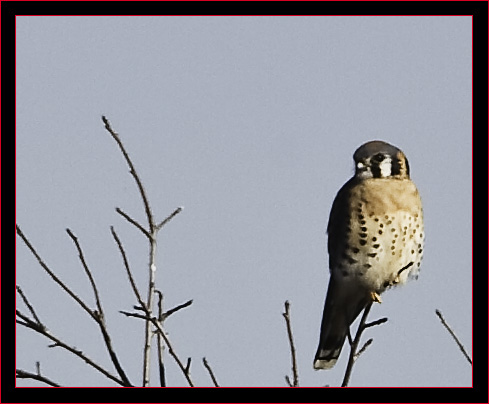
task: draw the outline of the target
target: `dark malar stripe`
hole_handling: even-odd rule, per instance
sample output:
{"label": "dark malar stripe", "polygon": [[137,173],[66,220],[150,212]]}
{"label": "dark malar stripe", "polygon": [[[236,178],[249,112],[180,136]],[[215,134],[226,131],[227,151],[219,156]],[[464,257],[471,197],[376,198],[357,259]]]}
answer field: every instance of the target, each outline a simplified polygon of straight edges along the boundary
{"label": "dark malar stripe", "polygon": [[375,164],[371,164],[370,170],[371,168],[372,176],[375,178],[380,178],[382,177],[381,172],[381,170],[378,162],[373,163]]}
{"label": "dark malar stripe", "polygon": [[395,158],[392,160],[391,171],[391,175],[396,176],[401,174],[402,166],[401,160],[397,158]]}

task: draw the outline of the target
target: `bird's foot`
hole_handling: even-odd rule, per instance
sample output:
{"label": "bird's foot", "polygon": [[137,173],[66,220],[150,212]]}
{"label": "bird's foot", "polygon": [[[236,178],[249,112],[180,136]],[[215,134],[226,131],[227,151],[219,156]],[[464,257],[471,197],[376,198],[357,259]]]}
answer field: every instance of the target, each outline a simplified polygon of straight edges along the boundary
{"label": "bird's foot", "polygon": [[380,303],[382,303],[382,300],[380,296],[377,292],[374,291],[370,293],[371,298],[373,302]]}

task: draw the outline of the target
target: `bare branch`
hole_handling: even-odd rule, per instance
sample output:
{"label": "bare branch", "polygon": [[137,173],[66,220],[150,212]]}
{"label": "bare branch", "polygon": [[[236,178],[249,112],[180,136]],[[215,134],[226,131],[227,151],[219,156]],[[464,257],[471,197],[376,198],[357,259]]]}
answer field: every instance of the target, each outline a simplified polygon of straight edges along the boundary
{"label": "bare branch", "polygon": [[146,310],[147,315],[143,317],[134,313],[130,313],[122,312],[122,313],[130,316],[135,317],[141,318],[145,320],[149,320],[157,329],[157,332],[160,334],[168,348],[169,353],[173,358],[184,375],[188,383],[191,387],[195,387],[190,376],[189,368],[191,359],[189,357],[185,366],[176,353],[171,342],[166,334],[160,321],[155,317],[150,317],[148,311]]}
{"label": "bare branch", "polygon": [[374,326],[380,325],[388,321],[388,318],[385,317],[365,324],[364,327],[364,328],[368,328]]}
{"label": "bare branch", "polygon": [[[132,313],[121,311],[119,311],[127,316],[129,316],[151,321],[157,329],[158,333],[165,342],[169,350],[170,355],[173,357],[177,364],[184,374],[190,386],[194,387],[193,381],[191,379],[187,368],[183,364],[179,358],[176,354],[170,341],[166,335],[160,322],[157,318],[151,316],[149,312],[142,301],[140,301],[143,310],[145,311],[146,315],[141,315],[137,313]],[[129,275],[131,273],[128,264],[126,267]],[[132,275],[130,275],[130,279],[132,279]]]}
{"label": "bare branch", "polygon": [[42,324],[35,311],[33,307],[29,302],[27,298],[23,292],[19,285],[16,285],[16,289],[19,294],[27,307],[31,314],[34,318],[37,324],[41,325]]}
{"label": "bare branch", "polygon": [[189,375],[190,374],[191,358],[192,357],[188,357],[187,360],[187,362],[185,368],[185,373]]}
{"label": "bare branch", "polygon": [[115,241],[119,248],[121,255],[123,259],[124,266],[126,270],[131,286],[140,306],[144,312],[146,306],[142,299],[131,272],[125,251],[123,246],[116,232],[115,231],[113,226],[111,226],[111,232]]}
{"label": "bare branch", "polygon": [[139,318],[144,320],[148,320],[148,316],[144,314],[134,313],[121,310],[119,310],[119,313],[123,314],[128,317],[132,317]]}
{"label": "bare branch", "polygon": [[91,285],[95,298],[98,311],[102,316],[103,311],[98,291],[97,287],[91,272],[85,260],[83,252],[77,238],[71,230],[67,227],[66,231],[70,237],[73,241],[77,249],[80,260],[87,276]]}
{"label": "bare branch", "polygon": [[42,333],[42,332],[47,330],[45,326],[41,323],[36,321],[32,321],[29,317],[24,314],[19,311],[21,310],[16,310],[16,316],[17,316],[23,320],[23,321],[16,319],[16,323],[20,324],[26,327]]}
{"label": "bare branch", "polygon": [[353,340],[351,336],[350,328],[348,326],[347,333],[347,337],[349,345],[352,346],[353,344]]}
{"label": "bare branch", "polygon": [[437,309],[435,311],[436,314],[439,318],[444,327],[445,327],[457,344],[459,348],[469,363],[472,365],[472,361],[470,357],[466,351],[463,345],[455,334],[454,332],[445,320],[441,312]]}
{"label": "bare branch", "polygon": [[134,219],[132,218],[121,209],[120,208],[116,208],[116,212],[118,213],[125,218],[128,222],[132,224],[137,228],[149,239],[151,239],[151,236],[145,228]]}
{"label": "bare branch", "polygon": [[[117,212],[142,232],[149,239],[149,283],[147,293],[147,300],[143,301],[129,267],[128,261],[122,243],[111,226],[112,234],[120,250],[132,289],[144,314],[122,312],[124,315],[145,319],[145,336],[143,370],[143,386],[149,385],[151,338],[154,334],[153,324],[158,332],[160,360],[160,379],[164,386],[163,349],[162,339],[168,347],[170,354],[175,360],[187,379],[189,385],[193,386],[190,376],[190,359],[185,367],[176,355],[162,327],[161,322],[172,314],[192,304],[192,299],[164,313],[161,305],[162,301],[161,293],[158,318],[153,316],[153,303],[155,291],[156,258],[157,232],[183,209],[179,207],[160,223],[156,225],[145,189],[132,161],[117,132],[112,127],[106,116],[101,116],[105,128],[116,142],[129,168],[130,173],[137,185],[144,207],[149,227],[148,231],[138,222],[120,208],[116,208]],[[105,317],[102,304],[97,286],[91,271],[88,266],[78,239],[70,229],[65,229],[76,246],[81,263],[88,278],[95,298],[96,310],[92,309],[45,264],[18,226],[16,226],[17,233],[36,258],[41,266],[56,283],[67,293],[98,323],[111,359],[119,374],[120,380],[108,374],[109,378],[124,386],[131,386],[122,368],[112,347],[111,340],[105,322]],[[20,288],[17,289],[33,318],[30,318],[17,311],[17,323],[41,333],[55,342],[51,346],[63,347],[83,359],[92,366],[98,366],[81,352],[69,346],[50,334],[47,329],[42,323]],[[103,368],[97,367],[105,374]]]}
{"label": "bare branch", "polygon": [[119,137],[118,133],[114,131],[111,127],[110,123],[106,117],[102,115],[102,120],[104,124],[106,129],[111,135],[118,145],[125,159],[127,164],[130,169],[130,173],[133,177],[136,183],[143,201],[144,206],[150,230],[149,234],[152,233],[155,226],[152,213],[145,190],[132,162],[122,142]]}
{"label": "bare branch", "polygon": [[[102,115],[102,120],[106,129],[111,135],[118,145],[130,169],[130,173],[133,177],[136,183],[144,205],[149,227],[150,243],[149,264],[149,281],[147,305],[142,304],[142,307],[146,307],[148,312],[148,316],[151,316],[155,281],[155,274],[156,268],[155,264],[156,242],[156,227],[153,216],[145,190],[132,162],[118,134],[112,129],[110,124],[106,117]],[[150,357],[152,331],[149,320],[145,325],[145,337],[143,353],[143,387],[147,387],[149,383]]]}
{"label": "bare branch", "polygon": [[354,355],[354,360],[356,361],[363,352],[370,346],[373,341],[373,338],[369,338],[371,339],[367,340],[360,350]]}
{"label": "bare branch", "polygon": [[171,315],[180,310],[189,306],[193,303],[193,300],[191,299],[186,302],[175,307],[163,313],[160,318],[160,321],[164,321],[165,320]]}
{"label": "bare branch", "polygon": [[[149,231],[143,230],[142,226],[119,209],[118,212],[130,222],[141,230],[149,238],[149,279],[146,305],[140,304],[144,307],[148,317],[152,317],[153,305],[153,301],[155,290],[155,282],[156,266],[155,262],[156,250],[156,238],[158,230],[183,209],[177,208],[173,213],[160,223],[156,225],[146,193],[141,180],[117,132],[113,130],[107,118],[102,115],[102,120],[107,130],[118,145],[124,157],[132,175],[138,187],[144,205],[149,227]],[[150,356],[152,331],[151,327],[151,323],[148,319],[145,326],[145,337],[143,353],[143,387],[150,385],[149,384]],[[131,276],[131,282],[134,290],[137,290]],[[141,300],[138,292],[137,294],[138,300]],[[121,249],[120,240],[118,244]]]}
{"label": "bare branch", "polygon": [[94,368],[108,378],[121,385],[126,387],[131,385],[113,375],[108,371],[100,366],[81,351],[75,348],[68,345],[48,331],[45,325],[37,323],[31,320],[24,314],[17,310],[16,313],[23,321],[16,319],[16,323],[20,324],[37,332],[41,334],[49,339],[54,342],[53,346],[62,348],[72,353],[76,356],[85,361],[86,363]]}
{"label": "bare branch", "polygon": [[132,386],[120,363],[115,351],[112,345],[111,339],[105,324],[105,323],[102,317],[99,324],[103,337],[107,350],[112,361],[125,386]]}
{"label": "bare branch", "polygon": [[[34,248],[17,225],[16,225],[17,232],[24,242],[34,255],[41,266],[61,288],[67,292],[91,317],[98,324],[104,339],[105,344],[112,361],[118,372],[125,386],[130,386],[131,384],[125,374],[112,346],[111,340],[104,320],[103,312],[97,288],[91,272],[88,267],[84,258],[84,256],[77,238],[68,228],[67,231],[77,247],[80,259],[91,284],[96,299],[97,311],[91,310],[84,301],[79,298],[67,285],[57,277],[54,273],[42,260]],[[36,321],[41,325],[39,319],[35,317]],[[26,325],[24,323],[19,324]]]}
{"label": "bare branch", "polygon": [[[285,319],[290,347],[291,353],[292,364],[293,380],[291,387],[299,387],[299,382],[297,365],[296,356],[296,352],[293,339],[291,323],[290,316],[290,305],[289,301],[285,301],[285,312],[282,314]],[[288,382],[290,386],[290,378]]]}
{"label": "bare branch", "polygon": [[93,313],[95,319],[98,324],[103,337],[106,348],[113,363],[117,371],[121,378],[127,386],[131,385],[130,381],[125,373],[114,349],[112,343],[111,338],[105,323],[105,316],[97,287],[91,272],[87,264],[78,239],[70,229],[66,229],[68,234],[75,244],[83,267],[92,287],[94,294],[98,311],[97,313]]}
{"label": "bare branch", "polygon": [[[189,306],[193,303],[193,300],[188,300],[188,301],[173,308],[161,314],[159,314],[159,321],[162,322],[166,320],[169,316],[180,310]],[[119,312],[129,317],[134,317],[143,319],[147,320],[151,320],[151,317],[148,317],[145,313],[143,316],[143,314],[128,312],[120,310]],[[162,296],[160,291],[156,290],[157,295]],[[144,311],[144,309],[138,308],[140,310]]]}
{"label": "bare branch", "polygon": [[29,249],[36,258],[40,265],[56,283],[76,301],[91,317],[96,318],[92,310],[62,281],[55,275],[52,271],[43,261],[35,249],[23,233],[18,225],[16,225],[16,229],[17,233],[22,239],[24,243]]}
{"label": "bare branch", "polygon": [[[150,344],[152,333],[151,331],[149,318],[151,317],[151,313],[152,299],[149,299],[148,304],[144,303],[142,299],[131,272],[125,251],[121,242],[112,225],[111,227],[111,231],[121,253],[128,277],[134,293],[137,299],[139,304],[146,314],[145,319],[146,319],[145,334],[145,339],[143,357],[143,387],[147,387],[149,384],[149,362]],[[152,284],[149,289],[151,293],[154,288],[154,271],[150,268],[150,285]],[[156,243],[150,242],[151,246],[152,246]],[[153,247],[151,247],[151,251],[153,251]],[[152,268],[154,264],[150,264]],[[150,263],[153,262],[150,258]]]}
{"label": "bare branch", "polygon": [[[160,387],[166,387],[165,369],[164,362],[163,357],[164,359],[164,347],[163,340],[160,334],[161,333],[157,333],[158,358],[159,369]],[[155,291],[158,295],[158,317],[162,322],[163,316],[163,295],[161,291],[157,290]]]}
{"label": "bare branch", "polygon": [[365,308],[359,325],[354,339],[352,339],[349,329],[347,335],[350,346],[350,351],[349,358],[343,381],[341,387],[346,387],[349,382],[354,364],[356,360],[367,348],[373,341],[373,339],[369,339],[362,347],[361,349],[357,351],[360,340],[363,332],[366,328],[385,323],[387,320],[387,318],[383,318],[366,324],[367,318],[373,303],[376,300],[371,300]]}
{"label": "bare branch", "polygon": [[40,381],[53,387],[61,387],[59,384],[54,382],[46,377],[41,375],[39,371],[37,374],[36,374],[25,371],[21,369],[16,369],[16,378],[27,379],[33,379],[39,381]]}
{"label": "bare branch", "polygon": [[[148,317],[152,317],[153,300],[155,288],[156,262],[155,258],[156,254],[156,230],[152,227],[149,249],[149,272],[148,291],[146,307]],[[143,355],[143,388],[149,385],[151,339],[153,334],[150,321],[146,321],[145,328],[145,337]]]}
{"label": "bare branch", "polygon": [[179,213],[183,210],[183,207],[178,207],[177,209],[166,218],[160,223],[156,226],[156,230],[159,230],[165,225]]}
{"label": "bare branch", "polygon": [[205,357],[202,359],[205,367],[209,373],[210,376],[212,380],[215,387],[220,387],[214,374],[212,370]]}

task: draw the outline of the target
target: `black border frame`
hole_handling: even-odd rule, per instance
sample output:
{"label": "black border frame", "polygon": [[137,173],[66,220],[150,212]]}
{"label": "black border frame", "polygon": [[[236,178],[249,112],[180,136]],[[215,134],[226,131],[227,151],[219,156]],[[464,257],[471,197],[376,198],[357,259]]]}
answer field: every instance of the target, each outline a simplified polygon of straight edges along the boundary
{"label": "black border frame", "polygon": [[[22,15],[184,15],[192,7],[192,15],[236,15],[236,11],[246,11],[245,15],[264,15],[260,12],[274,9],[280,15],[473,15],[473,177],[487,170],[475,166],[486,162],[487,154],[478,158],[483,149],[478,143],[487,141],[488,62],[488,3],[484,1],[446,1],[326,2],[317,1],[257,2],[207,2],[203,1],[161,2],[126,2],[2,1],[1,5],[2,111],[1,129],[6,135],[1,139],[10,139],[15,132],[15,51],[15,15]],[[473,388],[348,388],[340,392],[336,389],[320,390],[313,388],[223,388],[219,389],[209,388],[177,388],[178,391],[164,393],[160,391],[148,394],[133,388],[123,391],[119,388],[114,388],[110,391],[94,391],[90,388],[15,388],[15,377],[14,372],[15,354],[11,344],[15,337],[13,304],[15,300],[15,272],[6,264],[1,274],[2,286],[2,314],[1,319],[3,331],[1,340],[2,368],[0,402],[32,402],[47,403],[70,402],[163,402],[166,398],[170,402],[318,402],[440,402],[453,403],[488,402],[487,365],[487,317],[487,260],[479,264],[478,257],[474,256],[474,292],[473,328],[474,342]],[[4,194],[2,211],[10,212],[10,193]],[[473,237],[473,252],[487,251],[486,247],[476,248],[481,239]],[[481,188],[473,189],[473,201]],[[2,169],[2,179],[11,171]],[[3,159],[2,168],[11,161]],[[8,263],[5,254],[2,263]]]}

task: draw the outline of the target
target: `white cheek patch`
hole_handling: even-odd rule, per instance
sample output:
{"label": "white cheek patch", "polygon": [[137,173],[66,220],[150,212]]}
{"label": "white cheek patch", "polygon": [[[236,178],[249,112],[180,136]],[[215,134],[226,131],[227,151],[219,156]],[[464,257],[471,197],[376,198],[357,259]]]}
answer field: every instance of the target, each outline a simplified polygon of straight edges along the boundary
{"label": "white cheek patch", "polygon": [[382,178],[388,177],[391,175],[392,161],[390,157],[387,157],[379,164],[380,174]]}

